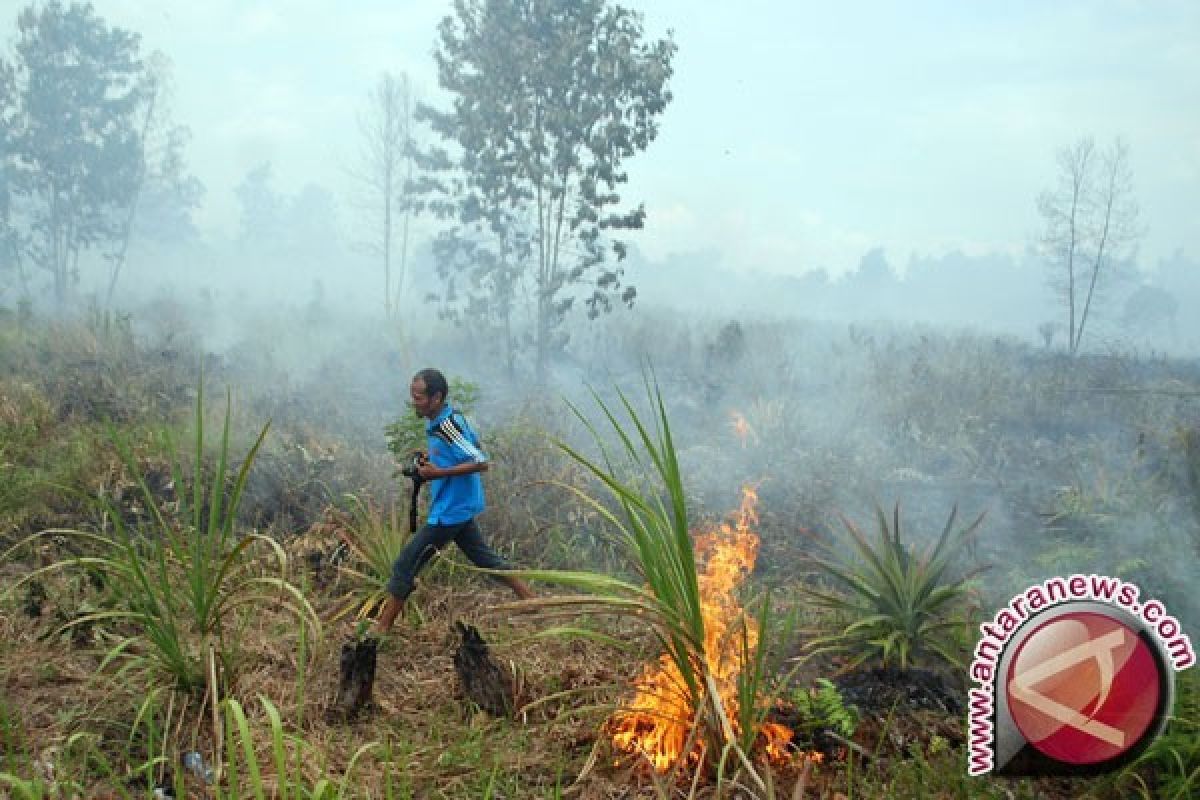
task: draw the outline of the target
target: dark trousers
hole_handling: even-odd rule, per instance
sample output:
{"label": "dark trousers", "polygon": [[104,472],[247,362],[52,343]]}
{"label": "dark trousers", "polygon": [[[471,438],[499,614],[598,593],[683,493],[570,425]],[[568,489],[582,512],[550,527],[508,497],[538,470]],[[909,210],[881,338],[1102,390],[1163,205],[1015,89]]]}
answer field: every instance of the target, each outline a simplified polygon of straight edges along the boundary
{"label": "dark trousers", "polygon": [[389,593],[403,602],[415,588],[415,579],[435,553],[451,542],[455,543],[475,566],[486,569],[507,570],[512,566],[486,543],[474,518],[465,522],[452,525],[433,525],[427,524],[417,531],[395,560],[387,587]]}

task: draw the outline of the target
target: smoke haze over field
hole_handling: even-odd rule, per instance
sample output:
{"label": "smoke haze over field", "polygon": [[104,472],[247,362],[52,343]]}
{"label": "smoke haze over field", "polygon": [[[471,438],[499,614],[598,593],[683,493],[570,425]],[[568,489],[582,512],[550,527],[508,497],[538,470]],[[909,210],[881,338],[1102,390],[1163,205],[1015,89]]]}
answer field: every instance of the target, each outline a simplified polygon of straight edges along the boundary
{"label": "smoke haze over field", "polygon": [[[583,380],[604,383],[638,376],[638,363],[652,357],[702,431],[717,407],[725,369],[757,375],[757,401],[766,402],[772,375],[804,398],[804,414],[792,415],[834,427],[812,439],[830,449],[883,404],[889,389],[864,385],[879,380],[894,359],[928,369],[917,350],[951,343],[984,350],[1001,371],[1065,351],[1063,300],[1049,288],[1038,196],[1060,183],[1057,153],[1082,137],[1096,136],[1097,148],[1120,136],[1130,147],[1132,198],[1140,205],[1131,246],[1105,268],[1115,279],[1096,296],[1083,352],[1200,354],[1200,7],[1188,2],[1008,4],[1002,10],[945,2],[921,5],[637,2],[647,39],[668,35],[679,51],[656,66],[672,95],[644,152],[632,147],[616,186],[628,209],[647,205],[644,230],[599,230],[628,240],[624,282],[639,288],[631,311],[617,300],[613,313],[591,323],[582,291],[562,320],[538,331],[537,285],[523,275],[499,312],[488,304],[508,290],[471,272],[458,273],[458,320],[431,293],[452,294],[439,276],[436,235],[449,223],[426,214],[413,219],[401,313],[386,319],[377,222],[360,181],[366,124],[381,74],[407,75],[415,98],[444,110],[457,98],[440,86],[433,54],[450,2],[362,2],[339,8],[314,1],[285,4],[100,1],[93,8],[107,23],[139,33],[143,55],[161,50],[170,65],[162,99],[167,121],[190,129],[179,152],[185,172],[203,184],[190,215],[185,204],[147,193],[138,203],[114,307],[132,311],[136,328],[165,352],[192,338],[284,393],[302,393],[310,381],[354,389],[377,404],[359,433],[369,436],[403,398],[405,370],[431,362],[488,385],[491,398],[519,404],[543,366],[573,393]],[[105,305],[112,255],[85,248],[79,262],[80,288],[70,300]],[[38,310],[55,308],[48,282],[38,269],[21,282],[0,270],[0,307],[27,292]],[[963,369],[965,382],[994,380],[993,372],[972,373],[948,344],[951,371]],[[859,447],[897,434],[883,423],[861,429]],[[424,149],[440,142],[428,124],[412,135]],[[12,40],[20,7],[0,6]],[[514,52],[497,69],[530,69]],[[956,338],[965,330],[985,333],[980,339]]]}
{"label": "smoke haze over field", "polygon": [[[797,795],[885,797],[961,792],[961,716],[949,694],[933,708],[911,691],[936,673],[897,674],[874,665],[944,669],[970,654],[977,625],[1026,587],[1072,573],[1116,576],[1158,600],[1194,642],[1200,631],[1200,29],[1198,0],[1020,0],[1006,3],[777,0],[0,0],[0,554],[0,570],[22,594],[0,592],[0,683],[21,690],[0,711],[16,765],[83,792],[171,779],[170,755],[208,756],[229,796],[336,785],[348,796],[381,786],[506,797],[580,794],[621,796],[689,782],[696,797],[755,790],[744,769],[763,762],[704,734],[706,724],[761,744],[751,719],[799,733],[769,784]],[[650,781],[638,755],[616,761],[598,710],[630,707],[621,684],[643,689],[661,643],[732,646],[742,657],[734,716],[715,706],[712,653],[678,654],[699,692],[678,733],[721,764],[685,755],[669,776]],[[480,671],[513,699],[481,751],[479,702],[453,698],[448,654],[465,621],[485,632],[499,661]],[[470,549],[426,545],[478,536],[460,509],[539,593],[518,615],[463,562]],[[395,554],[411,550],[425,571],[393,641],[362,625],[406,576]],[[345,712],[351,652],[386,658],[367,718]],[[278,745],[285,724],[298,761],[232,769],[266,720]],[[1156,744],[1108,788],[1155,793],[1173,779]],[[718,556],[707,538],[752,493],[757,515],[735,558]],[[450,406],[469,417],[480,441],[421,397],[412,377],[429,366],[446,374]],[[201,682],[154,674],[182,653],[201,660]],[[481,471],[487,503],[454,504],[455,483]],[[443,466],[441,440],[472,462],[407,471],[423,447]],[[709,625],[710,586],[748,614]],[[567,592],[622,594],[628,621]],[[737,581],[695,580],[695,563],[728,565]],[[1088,778],[1022,785],[1066,798]],[[869,685],[811,683],[870,666]],[[126,658],[111,692],[86,677]],[[1173,747],[1193,733],[1180,715],[1165,739]],[[257,695],[269,713],[232,706]],[[279,616],[303,607],[314,625]]]}
{"label": "smoke haze over field", "polygon": [[[767,285],[774,304],[819,316],[892,317],[986,325],[1029,337],[1055,311],[1032,247],[1039,235],[1036,195],[1055,184],[1055,151],[1083,135],[1128,140],[1144,232],[1134,263],[1139,277],[1115,296],[1106,317],[1121,317],[1123,301],[1141,279],[1175,292],[1197,290],[1169,284],[1172,265],[1195,265],[1200,246],[1200,8],[1191,2],[1115,3],[1022,3],[993,8],[942,1],[910,7],[887,3],[826,4],[636,2],[651,37],[673,30],[679,51],[660,134],[646,151],[631,159],[623,199],[647,204],[647,228],[628,237],[640,253],[626,275],[652,304],[713,303],[713,295],[747,297]],[[130,261],[152,282],[174,285],[232,273],[276,300],[281,289],[301,304],[320,291],[331,301],[367,302],[378,294],[376,268],[362,250],[363,216],[350,175],[361,151],[358,124],[373,85],[383,71],[408,73],[417,99],[446,107],[431,54],[439,20],[452,10],[450,2],[363,2],[337,8],[327,3],[154,3],[101,0],[94,9],[111,24],[141,33],[144,51],[161,50],[171,62],[170,112],[192,132],[183,158],[207,191],[194,216],[198,232],[186,248],[149,250],[135,239]],[[250,172],[269,162],[272,188],[293,213],[284,223],[297,240],[289,254],[250,252],[236,190]],[[853,275],[873,258],[906,278],[900,285],[879,271],[840,291],[828,282]],[[19,3],[0,2],[0,27],[11,41]],[[433,220],[416,219],[413,240],[418,253],[435,228]],[[978,309],[968,299],[981,282],[1000,288]],[[428,260],[415,266],[417,285],[435,286]],[[1195,341],[1176,330],[1177,345],[1158,343],[1179,351]],[[682,278],[705,291],[672,291]]]}

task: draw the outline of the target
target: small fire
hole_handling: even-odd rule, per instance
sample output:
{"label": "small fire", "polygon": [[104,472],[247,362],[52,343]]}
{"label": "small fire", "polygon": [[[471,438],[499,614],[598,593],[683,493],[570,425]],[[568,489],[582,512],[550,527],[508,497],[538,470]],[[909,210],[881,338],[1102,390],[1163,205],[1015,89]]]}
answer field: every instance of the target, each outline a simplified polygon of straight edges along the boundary
{"label": "small fire", "polygon": [[[737,680],[742,667],[743,650],[752,652],[757,643],[758,631],[754,620],[745,615],[733,593],[754,567],[760,541],[753,529],[758,520],[755,510],[757,495],[753,488],[743,487],[742,503],[732,523],[726,523],[696,537],[695,546],[705,637],[705,660],[729,719],[736,731],[738,710]],[[696,715],[682,675],[666,653],[634,682],[635,696],[628,708],[609,719],[608,730],[617,749],[643,756],[661,774],[683,759],[694,764],[702,760],[704,744],[699,737],[691,737]],[[767,722],[757,733],[764,753],[774,762],[787,761],[792,731],[785,726]]]}
{"label": "small fire", "polygon": [[731,422],[734,433],[744,447],[749,441],[751,436],[755,436],[753,430],[744,414],[736,410],[731,412]]}

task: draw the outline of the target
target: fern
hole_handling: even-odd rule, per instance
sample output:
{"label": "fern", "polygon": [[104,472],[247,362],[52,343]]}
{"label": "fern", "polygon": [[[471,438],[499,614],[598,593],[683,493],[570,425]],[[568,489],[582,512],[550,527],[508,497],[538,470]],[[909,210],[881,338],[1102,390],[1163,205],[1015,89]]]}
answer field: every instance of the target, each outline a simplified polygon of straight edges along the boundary
{"label": "fern", "polygon": [[804,731],[810,735],[821,729],[830,730],[845,738],[852,736],[859,722],[859,714],[857,708],[846,705],[838,689],[829,679],[819,677],[815,686],[810,689],[796,688],[789,698],[803,720],[802,724]]}

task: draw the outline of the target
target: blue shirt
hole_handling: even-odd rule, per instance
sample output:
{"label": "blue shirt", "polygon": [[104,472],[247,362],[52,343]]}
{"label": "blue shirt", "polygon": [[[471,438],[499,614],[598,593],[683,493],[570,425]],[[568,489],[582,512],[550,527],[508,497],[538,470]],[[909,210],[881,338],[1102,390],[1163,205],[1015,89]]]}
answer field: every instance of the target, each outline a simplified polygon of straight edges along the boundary
{"label": "blue shirt", "polygon": [[[486,463],[488,459],[481,449],[478,437],[463,415],[454,411],[447,403],[435,418],[427,423],[426,428],[429,460],[436,467],[447,468],[466,463]],[[431,503],[427,523],[433,525],[454,525],[464,523],[482,512],[485,506],[481,474],[471,474],[431,480]]]}

